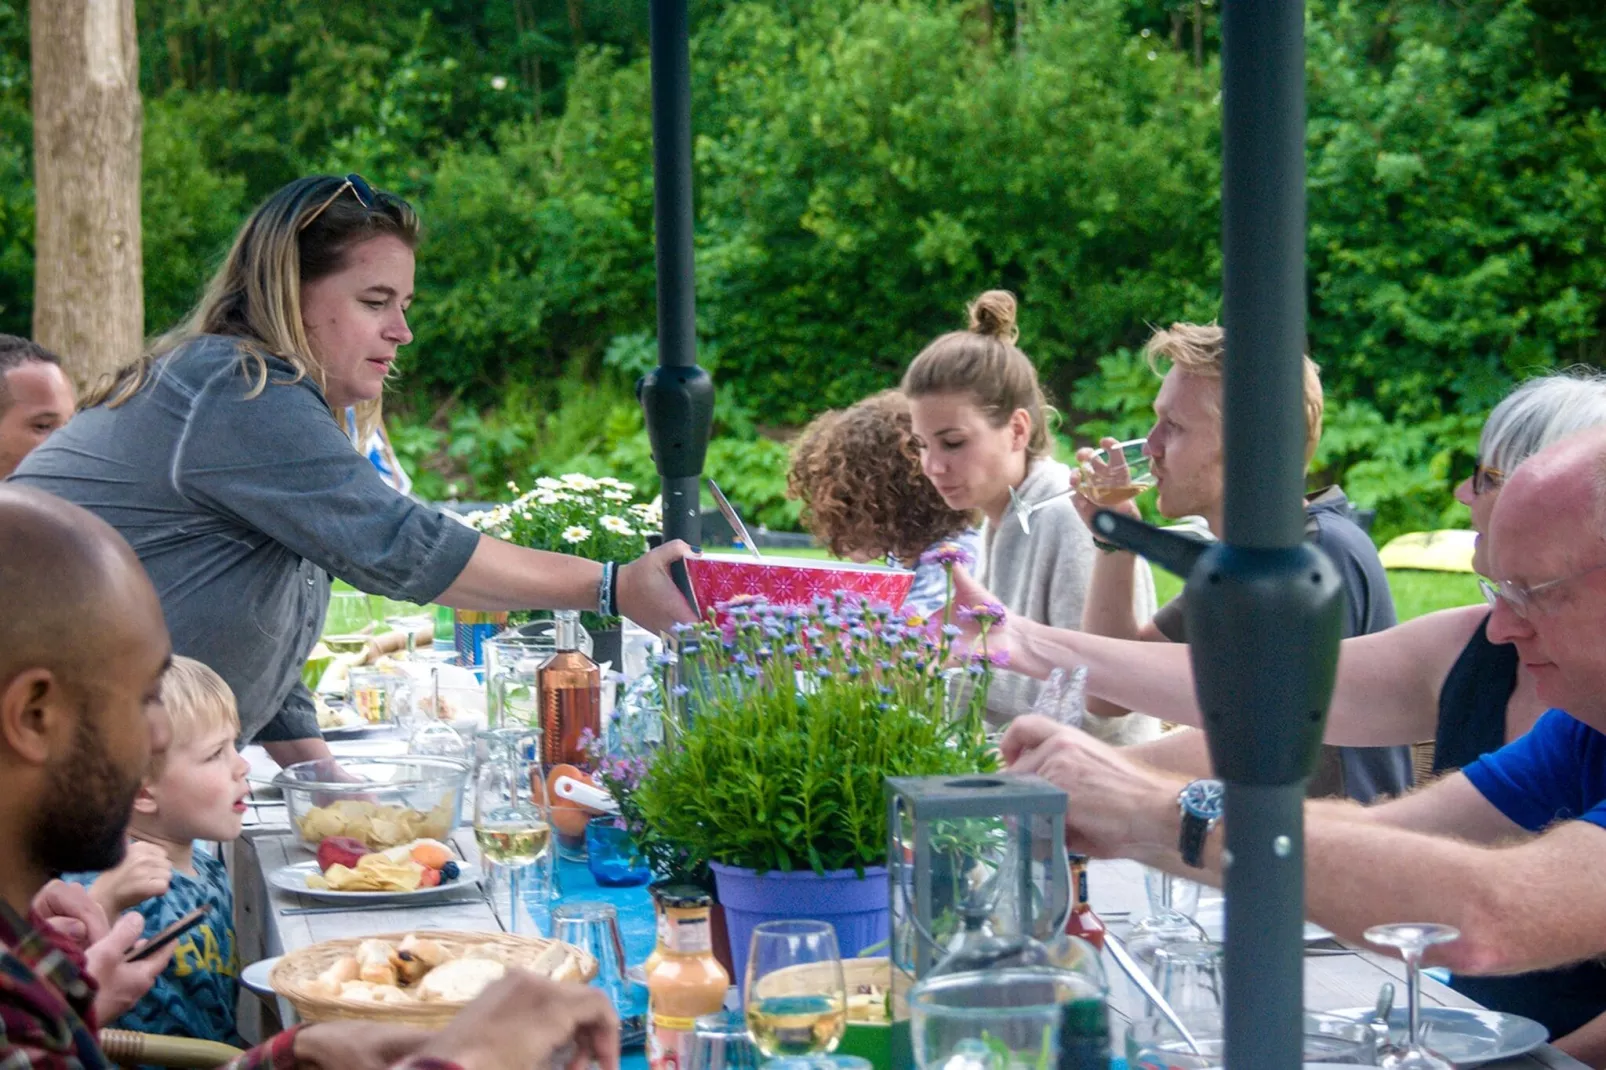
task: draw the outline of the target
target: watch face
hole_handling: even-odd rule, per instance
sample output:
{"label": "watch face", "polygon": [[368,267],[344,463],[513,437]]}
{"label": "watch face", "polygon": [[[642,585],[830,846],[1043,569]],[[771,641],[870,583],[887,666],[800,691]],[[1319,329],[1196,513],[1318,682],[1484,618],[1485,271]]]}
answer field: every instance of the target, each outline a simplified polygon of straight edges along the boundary
{"label": "watch face", "polygon": [[1224,805],[1224,788],[1221,780],[1201,779],[1192,782],[1186,786],[1180,800],[1182,806],[1189,814],[1205,820],[1214,820],[1221,816]]}

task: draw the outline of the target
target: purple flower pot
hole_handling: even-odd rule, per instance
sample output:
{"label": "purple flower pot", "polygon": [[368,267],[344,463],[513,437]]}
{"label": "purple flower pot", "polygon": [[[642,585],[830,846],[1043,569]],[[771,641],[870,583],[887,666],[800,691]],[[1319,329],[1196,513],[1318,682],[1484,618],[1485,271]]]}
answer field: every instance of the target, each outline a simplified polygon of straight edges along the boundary
{"label": "purple flower pot", "polygon": [[844,959],[855,957],[861,950],[887,940],[889,933],[887,869],[867,866],[861,879],[855,870],[830,871],[820,876],[811,870],[762,872],[715,863],[710,864],[715,876],[718,899],[726,914],[736,984],[744,985],[752,931],[759,924],[767,921],[809,919],[830,922],[836,931],[839,948]]}

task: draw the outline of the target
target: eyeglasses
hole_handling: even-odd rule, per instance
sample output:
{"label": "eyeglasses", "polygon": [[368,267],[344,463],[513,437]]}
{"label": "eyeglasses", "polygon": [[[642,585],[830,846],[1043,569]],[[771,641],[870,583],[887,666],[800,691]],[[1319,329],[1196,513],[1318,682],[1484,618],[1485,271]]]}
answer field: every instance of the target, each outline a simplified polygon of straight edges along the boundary
{"label": "eyeglasses", "polygon": [[306,229],[337,199],[349,189],[363,208],[371,210],[377,205],[377,197],[372,187],[357,173],[349,173],[342,184],[316,209],[303,219],[297,229],[299,233]]}
{"label": "eyeglasses", "polygon": [[1474,495],[1480,495],[1503,485],[1505,473],[1500,470],[1482,464],[1481,459],[1476,459],[1475,468],[1470,481],[1471,489]]}
{"label": "eyeglasses", "polygon": [[1526,621],[1538,607],[1541,596],[1566,584],[1606,568],[1606,562],[1568,576],[1529,586],[1522,585],[1510,580],[1492,581],[1479,576],[1478,582],[1487,602],[1493,607],[1502,599],[1516,615]]}

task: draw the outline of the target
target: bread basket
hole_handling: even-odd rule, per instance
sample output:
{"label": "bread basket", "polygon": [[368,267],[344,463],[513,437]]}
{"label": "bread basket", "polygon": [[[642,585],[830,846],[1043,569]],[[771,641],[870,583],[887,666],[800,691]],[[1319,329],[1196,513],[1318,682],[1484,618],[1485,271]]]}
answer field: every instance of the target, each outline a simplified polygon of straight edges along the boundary
{"label": "bread basket", "polygon": [[[449,1022],[467,1003],[445,1001],[385,1002],[325,996],[310,989],[308,984],[343,956],[354,955],[362,941],[372,939],[398,944],[410,933],[392,933],[364,937],[329,940],[288,953],[272,969],[269,982],[274,990],[288,1000],[304,1021],[314,1022],[346,1019],[380,1021],[429,1028],[439,1028]],[[597,960],[578,947],[543,938],[499,933],[461,931],[420,931],[416,934],[441,944],[449,959],[461,957],[471,950],[483,957],[488,953],[512,969],[534,961],[551,946],[558,943],[568,954],[553,978],[587,983],[598,974]]]}

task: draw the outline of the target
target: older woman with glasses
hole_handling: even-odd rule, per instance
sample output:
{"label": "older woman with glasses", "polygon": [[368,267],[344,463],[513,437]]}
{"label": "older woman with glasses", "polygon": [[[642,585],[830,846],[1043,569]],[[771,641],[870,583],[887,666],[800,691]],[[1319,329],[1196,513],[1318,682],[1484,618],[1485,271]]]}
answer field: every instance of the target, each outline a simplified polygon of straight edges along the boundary
{"label": "older woman with glasses", "polygon": [[[1449,773],[1525,734],[1547,709],[1512,645],[1492,643],[1487,634],[1490,606],[1472,605],[1424,615],[1384,631],[1344,640],[1324,741],[1334,745],[1387,746],[1434,739],[1434,774]],[[1089,694],[1186,725],[1201,723],[1186,647],[1118,640],[1057,630],[1014,619],[988,636],[991,648],[1008,647],[1012,670],[1045,677],[1055,666],[1087,665]],[[1489,573],[1487,535],[1491,514],[1507,475],[1529,456],[1571,434],[1606,425],[1606,375],[1580,369],[1530,379],[1501,402],[1486,421],[1473,474],[1456,487],[1456,498],[1469,507],[1477,538],[1472,567],[1483,576]],[[1455,986],[1484,1005],[1537,1019],[1557,1038],[1572,1033],[1606,1009],[1606,965],[1589,964],[1513,978],[1456,977]],[[1181,732],[1129,749],[1134,758],[1179,772],[1208,775],[1209,762],[1201,732]],[[1503,597],[1520,616],[1544,612],[1544,603],[1575,576],[1527,587],[1481,581],[1490,604]],[[964,578],[955,597],[970,604],[986,595]]]}
{"label": "older woman with glasses", "polygon": [[367,592],[418,603],[438,602],[463,609],[584,608],[629,616],[655,631],[692,616],[667,570],[687,549],[675,542],[630,563],[599,563],[521,548],[479,534],[445,514],[395,493],[354,445],[342,419],[355,406],[365,439],[399,350],[413,339],[406,317],[413,298],[418,221],[409,204],[350,175],[302,178],[277,191],[252,213],[192,314],[84,400],[82,413],[12,476],[98,513],[131,543],[158,590],[176,652],[206,663],[226,679],[238,698],[244,740],[260,740],[280,764],[328,755],[300,671],[321,630],[334,575]]}

